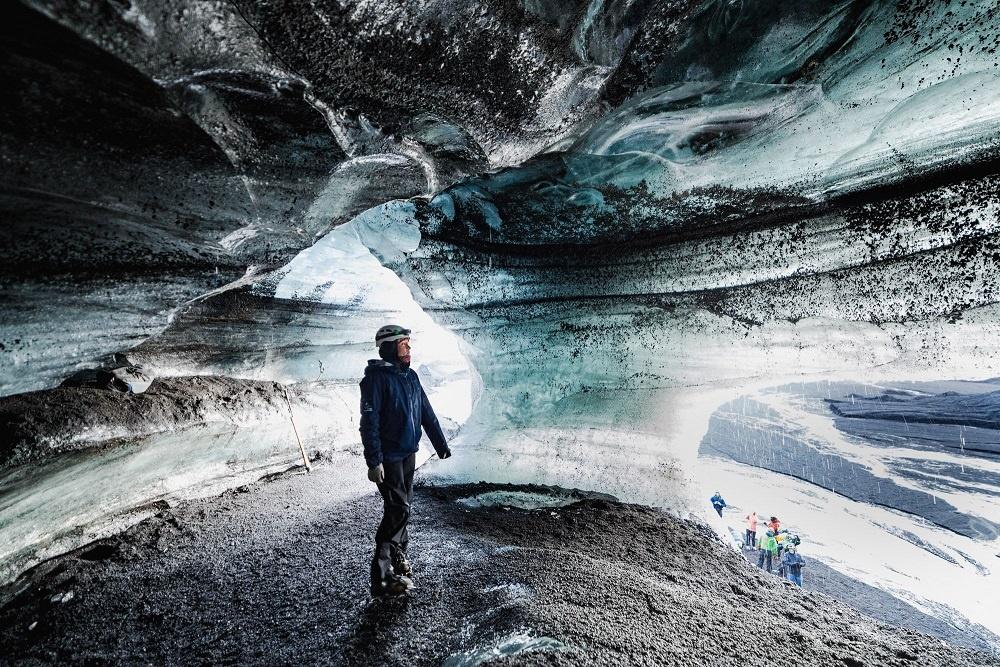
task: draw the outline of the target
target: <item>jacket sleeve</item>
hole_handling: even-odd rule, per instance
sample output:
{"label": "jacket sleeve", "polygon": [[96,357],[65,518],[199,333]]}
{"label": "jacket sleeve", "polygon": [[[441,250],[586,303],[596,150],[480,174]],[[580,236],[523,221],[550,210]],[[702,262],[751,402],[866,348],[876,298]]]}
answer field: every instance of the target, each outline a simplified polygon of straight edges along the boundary
{"label": "jacket sleeve", "polygon": [[380,437],[380,412],[382,396],[382,392],[372,376],[367,376],[360,382],[361,396],[360,411],[361,409],[360,430],[362,443],[364,447],[364,454],[366,462],[369,468],[373,468],[382,463],[382,453]]}
{"label": "jacket sleeve", "polygon": [[420,384],[421,400],[421,423],[431,442],[436,452],[440,455],[444,452],[448,451],[448,446],[443,432],[437,418],[422,386]]}

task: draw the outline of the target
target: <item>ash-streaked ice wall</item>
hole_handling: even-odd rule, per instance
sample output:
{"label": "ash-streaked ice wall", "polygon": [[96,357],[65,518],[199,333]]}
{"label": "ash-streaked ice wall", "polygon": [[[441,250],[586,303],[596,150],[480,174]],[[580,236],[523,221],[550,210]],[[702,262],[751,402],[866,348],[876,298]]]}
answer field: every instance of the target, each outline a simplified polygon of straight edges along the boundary
{"label": "ash-streaked ice wall", "polygon": [[[348,480],[357,476],[356,385],[376,327],[390,319],[412,325],[421,372],[455,435],[453,460],[426,464],[421,473],[433,481],[513,481],[583,488],[701,515],[706,491],[723,484],[733,504],[775,513],[809,496],[849,518],[826,529],[805,510],[797,519],[825,561],[943,617],[999,629],[988,603],[1000,597],[991,567],[998,545],[997,369],[999,268],[1000,2],[758,1],[606,2],[602,0],[260,3],[189,0],[72,3],[38,0],[4,7],[1,73],[14,101],[2,116],[2,237],[10,252],[0,271],[0,391],[3,395],[5,510],[0,529],[16,537],[3,576],[110,526],[129,510],[232,485],[295,462],[288,413],[297,414],[309,451],[336,459]],[[129,398],[130,418],[112,400],[55,386],[70,373],[120,350],[168,381],[157,398]],[[842,531],[865,533],[882,552],[923,564],[912,591],[886,560],[852,557]],[[115,498],[91,492],[114,471],[130,470],[134,483]],[[962,597],[933,582],[961,581]]]}

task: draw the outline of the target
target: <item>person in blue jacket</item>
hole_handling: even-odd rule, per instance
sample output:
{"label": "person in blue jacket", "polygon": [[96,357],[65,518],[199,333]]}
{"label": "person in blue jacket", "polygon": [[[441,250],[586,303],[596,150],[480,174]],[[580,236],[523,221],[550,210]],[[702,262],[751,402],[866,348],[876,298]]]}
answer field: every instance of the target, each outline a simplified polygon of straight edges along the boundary
{"label": "person in blue jacket", "polygon": [[791,544],[785,551],[781,559],[782,564],[786,578],[801,587],[802,585],[802,568],[805,564],[805,560],[797,552],[797,547]]}
{"label": "person in blue jacket", "polygon": [[717,490],[714,495],[711,497],[710,501],[713,507],[717,512],[721,519],[722,513],[722,509],[727,506],[725,501]]}
{"label": "person in blue jacket", "polygon": [[380,358],[369,361],[360,384],[361,396],[360,432],[370,481],[375,483],[384,501],[383,516],[375,535],[375,550],[371,565],[371,591],[373,596],[403,593],[412,587],[412,569],[406,558],[415,458],[421,436],[421,428],[426,431],[439,458],[445,459],[451,456],[444,434],[415,371],[410,368],[411,355],[410,330],[396,325],[387,325],[379,329],[375,338]]}

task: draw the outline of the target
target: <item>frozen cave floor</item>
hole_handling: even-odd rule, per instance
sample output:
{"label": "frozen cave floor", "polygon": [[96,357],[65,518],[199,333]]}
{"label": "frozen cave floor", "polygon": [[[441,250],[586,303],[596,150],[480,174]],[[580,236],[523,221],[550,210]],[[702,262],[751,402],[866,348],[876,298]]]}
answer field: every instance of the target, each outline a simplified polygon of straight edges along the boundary
{"label": "frozen cave floor", "polygon": [[[370,601],[366,590],[372,531],[380,515],[380,500],[370,484],[344,484],[344,473],[358,466],[347,454],[336,454],[307,475],[284,473],[212,498],[180,503],[114,537],[99,541],[34,568],[6,590],[0,617],[0,655],[15,664],[187,663],[256,664],[548,664],[772,665],[778,656],[783,665],[1000,665],[1000,659],[916,632],[883,624],[820,592],[799,589],[755,568],[716,539],[707,527],[650,508],[597,498],[560,498],[533,510],[471,500],[549,493],[545,488],[487,485],[428,487],[417,485],[411,522],[411,558],[418,587],[405,597]],[[841,576],[835,585],[849,587],[850,580]]]}

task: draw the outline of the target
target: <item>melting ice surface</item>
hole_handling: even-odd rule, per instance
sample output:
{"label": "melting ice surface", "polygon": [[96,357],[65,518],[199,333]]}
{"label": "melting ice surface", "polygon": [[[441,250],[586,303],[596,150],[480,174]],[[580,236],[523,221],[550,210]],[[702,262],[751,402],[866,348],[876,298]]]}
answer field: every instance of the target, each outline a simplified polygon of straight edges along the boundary
{"label": "melting ice surface", "polygon": [[441,664],[445,667],[474,667],[488,660],[521,654],[528,652],[541,650],[552,651],[564,651],[570,649],[567,645],[553,638],[547,637],[537,637],[522,631],[499,639],[495,645],[490,645],[451,655]]}
{"label": "melting ice surface", "polygon": [[492,491],[473,496],[457,499],[457,503],[470,507],[514,507],[531,510],[565,506],[580,500],[569,496],[554,495],[539,493],[532,493],[520,491]]}

